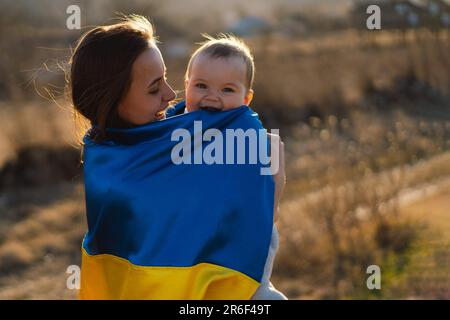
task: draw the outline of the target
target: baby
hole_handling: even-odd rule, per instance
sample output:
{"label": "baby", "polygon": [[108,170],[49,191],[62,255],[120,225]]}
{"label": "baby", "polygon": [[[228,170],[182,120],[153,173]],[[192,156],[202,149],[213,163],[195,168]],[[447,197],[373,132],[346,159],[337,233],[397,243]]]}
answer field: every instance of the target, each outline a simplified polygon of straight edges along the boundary
{"label": "baby", "polygon": [[249,105],[253,97],[253,92],[252,87],[254,79],[254,65],[253,58],[248,47],[241,41],[234,37],[224,35],[217,39],[207,36],[207,40],[192,56],[189,62],[185,77],[186,108],[188,112],[204,109],[219,111],[223,111],[236,108],[242,105]]}
{"label": "baby", "polygon": [[[210,36],[206,36],[207,40],[193,54],[189,62],[185,77],[186,113],[202,109],[214,111],[225,111],[245,105],[249,105],[253,98],[254,62],[249,47],[241,40],[231,35],[222,35],[216,39]],[[278,246],[278,232],[274,223],[272,233],[272,238],[261,284],[253,296],[252,300],[287,300],[284,294],[275,289],[270,280],[274,259]]]}

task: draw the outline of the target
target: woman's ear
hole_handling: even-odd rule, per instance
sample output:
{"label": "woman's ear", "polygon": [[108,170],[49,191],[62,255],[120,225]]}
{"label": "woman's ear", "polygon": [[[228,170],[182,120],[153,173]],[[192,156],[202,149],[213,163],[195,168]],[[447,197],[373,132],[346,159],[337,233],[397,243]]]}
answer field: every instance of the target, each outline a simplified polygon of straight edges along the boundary
{"label": "woman's ear", "polygon": [[250,89],[247,94],[245,98],[244,99],[244,104],[248,106],[249,106],[253,98],[254,92],[252,89]]}

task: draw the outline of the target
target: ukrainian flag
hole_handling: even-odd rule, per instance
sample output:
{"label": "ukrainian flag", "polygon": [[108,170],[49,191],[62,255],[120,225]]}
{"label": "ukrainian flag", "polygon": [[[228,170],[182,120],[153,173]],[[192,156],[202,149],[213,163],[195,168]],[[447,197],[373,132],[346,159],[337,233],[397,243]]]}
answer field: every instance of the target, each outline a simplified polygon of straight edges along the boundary
{"label": "ukrainian flag", "polygon": [[[129,129],[108,129],[109,139],[101,143],[92,142],[88,133],[84,139],[84,175],[88,229],[83,241],[80,299],[250,299],[261,281],[270,243],[273,221],[274,181],[271,175],[261,175],[262,164],[189,164],[175,165],[171,158],[171,150],[178,142],[171,139],[172,132],[178,128],[186,129],[194,136],[194,121],[202,121],[203,129],[216,128],[225,135],[226,129],[264,129],[256,113],[246,106],[223,112],[198,111],[184,114],[177,114],[185,108],[183,102],[175,107],[167,119]],[[198,147],[193,144],[192,153]]]}

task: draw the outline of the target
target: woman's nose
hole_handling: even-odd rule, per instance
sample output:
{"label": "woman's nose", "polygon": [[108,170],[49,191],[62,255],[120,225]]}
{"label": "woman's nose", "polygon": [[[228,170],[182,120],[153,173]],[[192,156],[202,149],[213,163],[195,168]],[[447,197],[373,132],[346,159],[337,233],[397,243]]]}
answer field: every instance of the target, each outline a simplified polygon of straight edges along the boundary
{"label": "woman's nose", "polygon": [[167,86],[167,91],[165,95],[164,100],[169,101],[174,100],[176,97],[176,93],[168,83]]}

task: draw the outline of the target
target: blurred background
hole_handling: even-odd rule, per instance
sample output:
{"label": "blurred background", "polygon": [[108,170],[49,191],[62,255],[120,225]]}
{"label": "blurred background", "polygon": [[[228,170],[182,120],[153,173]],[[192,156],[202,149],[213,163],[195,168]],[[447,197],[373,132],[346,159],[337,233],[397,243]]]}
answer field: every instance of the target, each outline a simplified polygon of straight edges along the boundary
{"label": "blurred background", "polygon": [[[65,71],[70,53],[80,35],[94,25],[113,23],[114,12],[143,14],[153,20],[167,67],[169,82],[183,95],[183,77],[189,57],[204,33],[232,32],[244,38],[254,53],[256,66],[255,96],[252,106],[260,115],[267,128],[279,128],[286,147],[287,183],[278,224],[281,237],[280,250],[274,265],[273,283],[291,299],[450,299],[450,43],[449,38],[450,2],[440,0],[409,1],[293,0],[164,1],[138,0],[60,0],[0,0],[0,212],[0,299],[76,299],[77,291],[66,288],[67,266],[80,264],[80,246],[86,226],[80,152],[70,102],[64,97]],[[381,30],[369,31],[366,26],[368,4],[377,4],[381,9]],[[378,265],[381,269],[381,290],[369,290],[366,285],[368,265]],[[68,30],[66,7],[74,4],[81,8],[81,30]]]}

